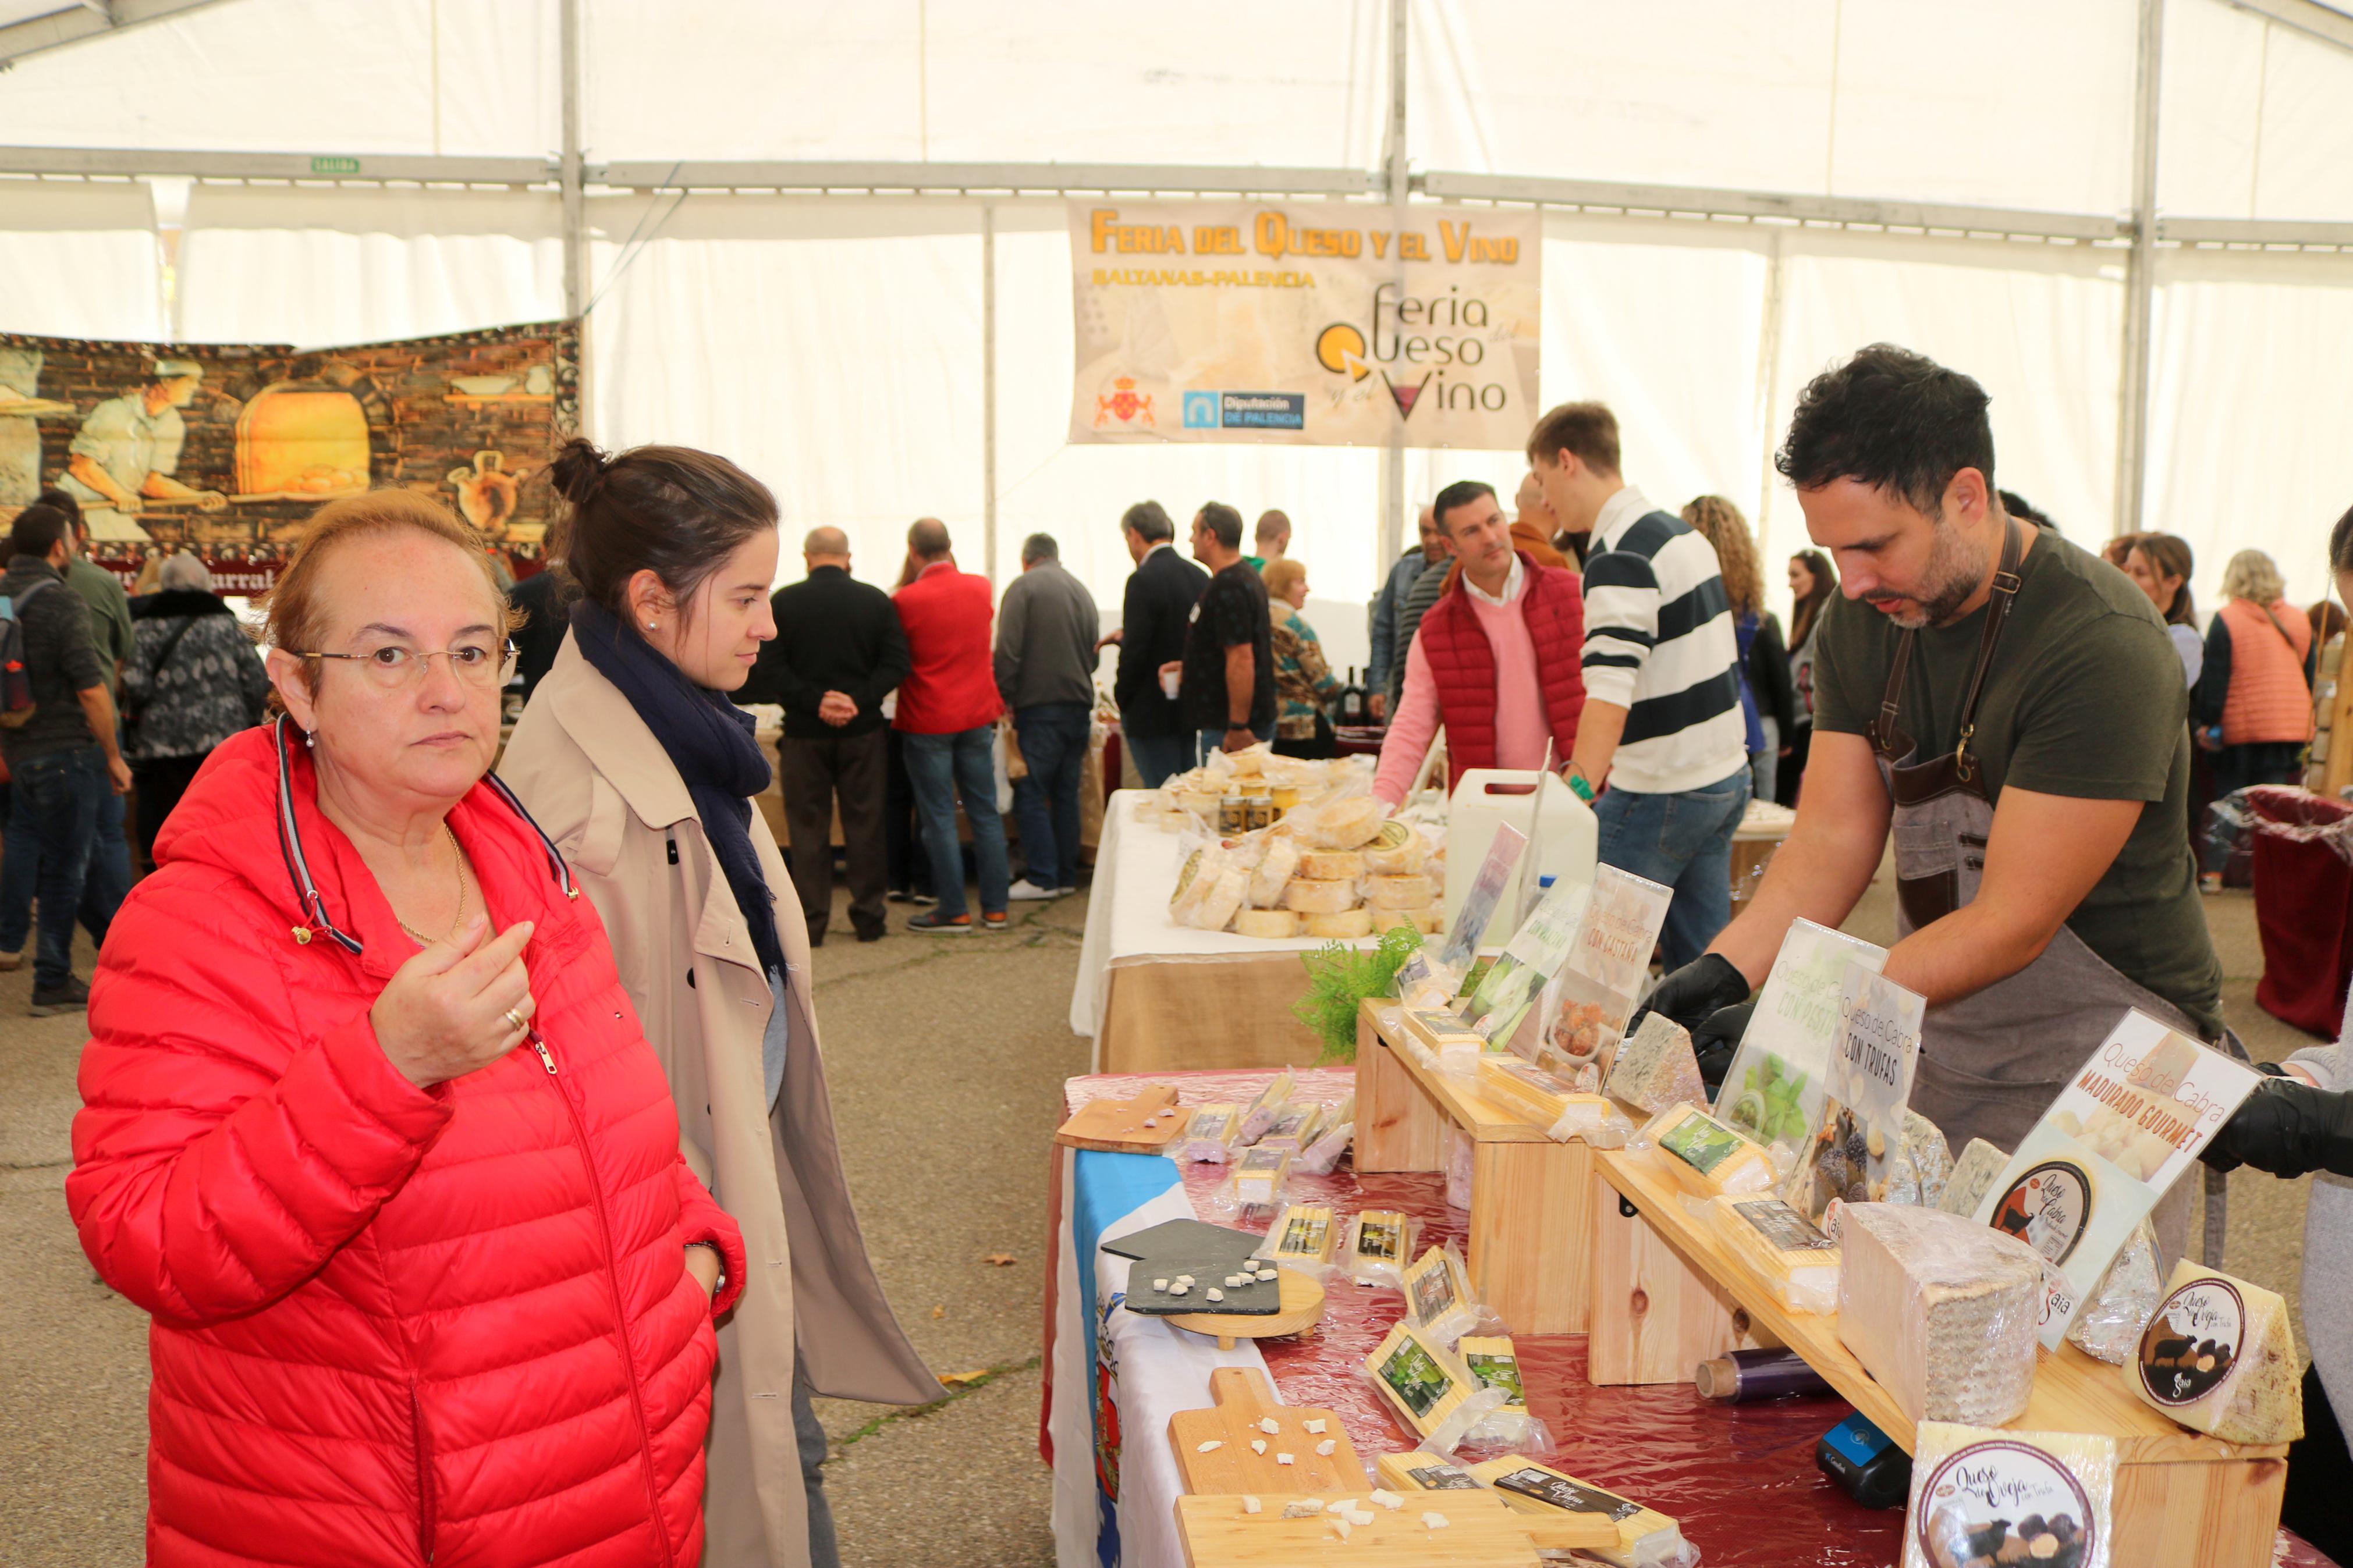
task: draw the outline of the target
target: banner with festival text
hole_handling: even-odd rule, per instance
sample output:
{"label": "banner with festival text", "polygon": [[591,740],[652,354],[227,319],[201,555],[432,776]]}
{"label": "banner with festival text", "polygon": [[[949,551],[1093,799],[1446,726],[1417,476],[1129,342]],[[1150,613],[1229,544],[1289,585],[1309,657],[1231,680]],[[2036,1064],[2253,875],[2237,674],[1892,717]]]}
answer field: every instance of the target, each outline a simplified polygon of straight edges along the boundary
{"label": "banner with festival text", "polygon": [[1126,202],[1107,199],[1070,204],[1075,311],[1075,380],[1070,437],[1073,442],[1237,441],[1317,445],[1384,445],[1399,435],[1409,446],[1518,449],[1538,413],[1542,226],[1537,214],[1444,205],[1412,206],[1400,227],[1394,208],[1345,203]]}

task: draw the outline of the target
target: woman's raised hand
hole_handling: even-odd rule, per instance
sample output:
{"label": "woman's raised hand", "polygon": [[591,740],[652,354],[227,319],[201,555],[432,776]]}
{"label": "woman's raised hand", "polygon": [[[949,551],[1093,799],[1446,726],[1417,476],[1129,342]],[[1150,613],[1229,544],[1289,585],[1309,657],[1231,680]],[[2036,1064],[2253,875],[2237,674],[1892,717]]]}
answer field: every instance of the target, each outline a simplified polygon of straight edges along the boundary
{"label": "woman's raised hand", "polygon": [[524,1040],[527,1031],[514,1021],[530,1019],[535,1007],[521,955],[533,931],[533,922],[520,922],[485,943],[488,922],[479,912],[455,936],[432,942],[404,963],[390,980],[369,1012],[380,1047],[395,1068],[420,1089],[457,1078],[494,1062]]}

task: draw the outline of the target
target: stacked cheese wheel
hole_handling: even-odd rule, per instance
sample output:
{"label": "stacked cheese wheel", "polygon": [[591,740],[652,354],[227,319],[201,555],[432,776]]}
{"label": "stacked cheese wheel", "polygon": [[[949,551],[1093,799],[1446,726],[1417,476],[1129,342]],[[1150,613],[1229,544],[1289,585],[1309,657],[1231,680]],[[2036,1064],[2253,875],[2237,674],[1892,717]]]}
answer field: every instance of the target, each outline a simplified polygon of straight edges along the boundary
{"label": "stacked cheese wheel", "polygon": [[1387,819],[1378,803],[1363,795],[1319,800],[1271,829],[1205,847],[1187,864],[1171,906],[1175,922],[1269,940],[1356,940],[1403,925],[1426,932],[1440,930],[1436,882],[1424,871],[1431,855],[1429,839],[1414,827]]}

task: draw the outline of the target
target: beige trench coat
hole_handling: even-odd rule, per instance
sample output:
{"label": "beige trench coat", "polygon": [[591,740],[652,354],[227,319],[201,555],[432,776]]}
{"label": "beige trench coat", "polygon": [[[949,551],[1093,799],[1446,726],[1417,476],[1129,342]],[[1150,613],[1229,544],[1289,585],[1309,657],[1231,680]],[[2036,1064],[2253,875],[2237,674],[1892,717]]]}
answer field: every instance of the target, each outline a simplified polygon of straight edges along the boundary
{"label": "beige trench coat", "polygon": [[774,1004],[745,922],[711,849],[683,780],[627,699],[586,661],[568,637],[514,731],[498,772],[570,862],[605,923],[624,984],[673,1088],[685,1157],[742,1228],[751,1272],[742,1301],[720,1326],[705,1500],[708,1568],[806,1568],[806,1501],[790,1405],[796,1366],[819,1394],[893,1404],[924,1403],[944,1395],[896,1321],[871,1266],[840,1165],[812,1005],[807,928],[773,837],[756,809],[750,828],[770,886],[787,969],[788,1056],[775,1112],[763,1114],[762,1041]]}

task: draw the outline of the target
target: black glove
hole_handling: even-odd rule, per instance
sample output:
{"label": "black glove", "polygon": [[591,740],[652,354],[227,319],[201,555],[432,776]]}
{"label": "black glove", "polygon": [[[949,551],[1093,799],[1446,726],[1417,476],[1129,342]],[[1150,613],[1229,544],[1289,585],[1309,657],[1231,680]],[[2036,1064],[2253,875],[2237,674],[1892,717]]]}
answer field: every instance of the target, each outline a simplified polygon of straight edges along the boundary
{"label": "black glove", "polygon": [[2290,1078],[2275,1077],[2261,1082],[2202,1152],[2201,1158],[2211,1167],[2227,1172],[2243,1163],[2282,1178],[2295,1178],[2319,1170],[2353,1177],[2353,1094],[2324,1091]]}
{"label": "black glove", "polygon": [[1750,989],[1747,980],[1730,961],[1712,952],[1664,976],[1629,1021],[1627,1032],[1630,1037],[1651,1011],[1658,1011],[1691,1033],[1704,1079],[1712,1087],[1720,1082],[1748,1020]]}

